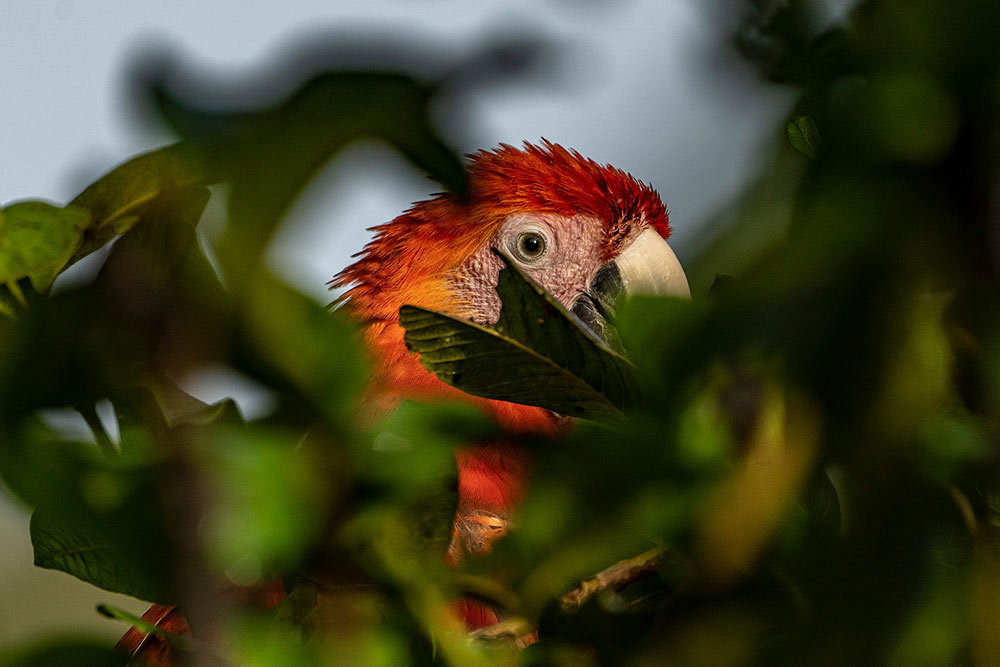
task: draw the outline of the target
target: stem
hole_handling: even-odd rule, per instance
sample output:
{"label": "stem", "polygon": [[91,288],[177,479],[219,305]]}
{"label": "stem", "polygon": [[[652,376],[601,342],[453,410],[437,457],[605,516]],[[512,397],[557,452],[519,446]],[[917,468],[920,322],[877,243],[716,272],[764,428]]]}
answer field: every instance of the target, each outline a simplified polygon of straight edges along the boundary
{"label": "stem", "polygon": [[23,292],[17,282],[13,280],[5,282],[8,288],[14,297],[22,307],[27,307],[28,304]]}
{"label": "stem", "polygon": [[111,619],[123,621],[130,624],[136,629],[149,634],[154,634],[166,639],[177,648],[184,651],[195,651],[201,649],[201,644],[194,638],[180,635],[164,630],[141,618],[114,606],[106,604],[99,604],[96,608],[99,613]]}
{"label": "stem", "polygon": [[[517,642],[534,631],[534,627],[523,618],[511,618],[500,621],[496,624],[477,629],[468,633],[468,641],[471,643],[512,641]],[[528,643],[533,643],[536,639]]]}
{"label": "stem", "polygon": [[84,418],[94,435],[98,445],[104,455],[110,458],[114,458],[118,456],[118,451],[104,427],[99,417],[93,404],[88,404],[81,406],[77,406],[76,409]]}
{"label": "stem", "polygon": [[670,554],[669,550],[662,548],[656,548],[639,555],[633,558],[621,561],[598,573],[594,577],[581,581],[579,586],[562,597],[561,602],[564,609],[568,611],[579,609],[586,601],[599,592],[610,589],[615,590],[620,590],[632,583],[655,573],[663,566]]}

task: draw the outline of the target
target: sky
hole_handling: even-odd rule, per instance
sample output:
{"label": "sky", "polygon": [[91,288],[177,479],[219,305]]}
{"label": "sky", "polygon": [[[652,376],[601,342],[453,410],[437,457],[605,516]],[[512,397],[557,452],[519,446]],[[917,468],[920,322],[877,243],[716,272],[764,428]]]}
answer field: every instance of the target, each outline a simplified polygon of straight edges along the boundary
{"label": "sky", "polygon": [[[465,130],[450,138],[461,153],[545,137],[653,183],[671,212],[676,252],[683,263],[702,239],[704,222],[725,206],[764,160],[784,124],[791,93],[763,85],[734,57],[720,55],[721,32],[707,20],[701,0],[506,0],[351,0],[233,0],[214,2],[187,0],[4,0],[0,36],[0,204],[32,197],[63,203],[118,162],[170,140],[164,133],[137,122],[127,79],[137,60],[157,49],[181,53],[185,62],[236,78],[267,69],[300,40],[374,33],[420,40],[458,55],[499,34],[544,36],[559,45],[554,63],[533,81],[487,88],[468,101]],[[368,239],[366,228],[386,221],[438,188],[390,151],[367,143],[347,149],[320,174],[297,203],[268,257],[273,268],[295,286],[325,303],[329,298],[324,284]],[[92,612],[98,601],[116,602],[140,612],[143,604],[107,594],[62,574],[32,568],[25,509],[0,499],[0,565],[9,575],[0,579],[0,645],[39,636],[45,629],[95,631],[111,638],[123,629]],[[212,400],[221,383],[203,377],[202,400]],[[75,272],[78,280],[97,267],[94,261]],[[245,391],[244,407],[254,412],[252,390]]]}

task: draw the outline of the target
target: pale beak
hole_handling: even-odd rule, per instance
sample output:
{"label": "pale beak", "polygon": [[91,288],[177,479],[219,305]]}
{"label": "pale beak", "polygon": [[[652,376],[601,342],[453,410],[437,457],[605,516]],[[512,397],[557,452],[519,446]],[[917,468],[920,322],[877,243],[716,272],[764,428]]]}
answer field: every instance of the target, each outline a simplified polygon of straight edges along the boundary
{"label": "pale beak", "polygon": [[666,241],[654,229],[650,228],[643,231],[614,261],[620,273],[625,293],[630,296],[640,295],[671,296],[690,299],[690,292],[685,273],[678,259]]}
{"label": "pale beak", "polygon": [[666,241],[653,228],[645,230],[613,260],[601,267],[593,277],[588,290],[575,301],[572,310],[589,328],[613,347],[617,347],[617,338],[612,325],[615,302],[624,294],[630,296],[640,295],[669,296],[690,299],[690,292],[686,276],[678,259]]}

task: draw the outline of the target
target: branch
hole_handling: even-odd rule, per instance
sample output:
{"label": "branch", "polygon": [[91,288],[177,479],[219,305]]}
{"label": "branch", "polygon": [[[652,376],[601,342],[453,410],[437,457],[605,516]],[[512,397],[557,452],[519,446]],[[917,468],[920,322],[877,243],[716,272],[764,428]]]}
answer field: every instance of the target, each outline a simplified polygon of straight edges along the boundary
{"label": "branch", "polygon": [[75,407],[77,412],[81,414],[92,431],[99,447],[104,455],[110,458],[116,458],[119,453],[113,442],[107,432],[97,413],[93,403],[85,403]]}
{"label": "branch", "polygon": [[[582,581],[578,587],[562,596],[561,603],[564,611],[576,611],[588,600],[596,594],[609,589],[619,591],[634,582],[656,573],[669,559],[671,552],[665,548],[655,548],[635,557],[621,561],[601,571],[591,578]],[[533,626],[523,618],[512,617],[495,624],[481,628],[468,633],[469,643],[514,642],[520,649],[538,640]]]}
{"label": "branch", "polygon": [[519,641],[526,635],[533,633],[534,629],[530,623],[523,618],[512,617],[492,625],[476,629],[468,633],[469,643],[484,642],[490,642]]}
{"label": "branch", "polygon": [[582,581],[578,587],[564,595],[561,599],[563,609],[567,611],[573,611],[578,609],[594,595],[605,590],[610,590],[620,591],[630,584],[655,573],[665,564],[669,557],[671,552],[665,548],[656,548],[632,558],[621,561],[598,573],[593,577]]}

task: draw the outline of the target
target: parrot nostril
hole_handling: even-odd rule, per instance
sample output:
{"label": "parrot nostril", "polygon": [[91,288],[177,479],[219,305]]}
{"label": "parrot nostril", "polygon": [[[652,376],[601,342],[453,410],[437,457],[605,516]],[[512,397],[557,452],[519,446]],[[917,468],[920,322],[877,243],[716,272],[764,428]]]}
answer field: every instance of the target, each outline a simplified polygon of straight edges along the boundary
{"label": "parrot nostril", "polygon": [[583,293],[574,302],[571,312],[579,318],[585,326],[607,344],[612,350],[621,351],[620,341],[612,321],[613,311],[609,314],[591,294]]}
{"label": "parrot nostril", "polygon": [[601,316],[608,321],[613,320],[615,312],[615,305],[624,292],[624,284],[618,266],[613,262],[608,262],[596,272],[590,282],[589,295]]}

